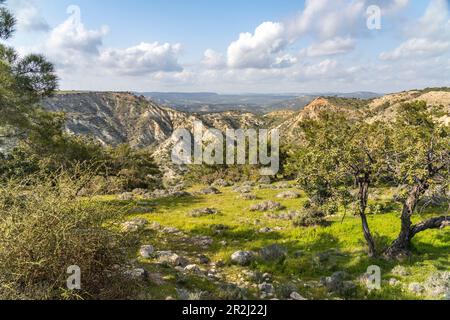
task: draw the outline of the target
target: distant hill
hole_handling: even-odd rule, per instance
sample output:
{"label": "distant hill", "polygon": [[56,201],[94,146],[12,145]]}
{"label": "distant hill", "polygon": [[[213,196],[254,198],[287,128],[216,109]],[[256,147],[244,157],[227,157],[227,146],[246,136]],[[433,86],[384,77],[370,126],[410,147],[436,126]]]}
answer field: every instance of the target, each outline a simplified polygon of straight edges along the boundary
{"label": "distant hill", "polygon": [[[278,97],[268,95],[238,96],[222,96],[214,94],[187,94],[191,98],[196,95],[198,99],[236,99],[240,100],[251,99],[252,103],[267,98],[265,105],[276,104],[272,111],[261,115],[261,108],[249,112],[245,108],[238,111],[194,112],[184,112],[163,105],[143,95],[139,96],[128,92],[60,92],[54,96],[43,101],[43,105],[47,110],[67,113],[66,131],[74,134],[91,136],[105,145],[115,145],[127,143],[134,147],[152,149],[155,159],[169,175],[174,175],[174,170],[171,164],[170,155],[174,142],[171,138],[173,132],[181,127],[192,131],[194,121],[200,121],[207,127],[216,128],[220,130],[254,128],[279,129],[283,143],[299,141],[298,128],[303,119],[314,118],[323,110],[344,113],[347,117],[368,121],[388,121],[394,118],[401,103],[423,100],[427,102],[429,106],[450,114],[450,90],[436,89],[417,90],[392,94],[376,98],[364,99],[336,96],[300,97],[274,102],[278,98],[286,98],[286,96]],[[437,114],[443,123],[450,123],[450,116]],[[186,97],[183,93],[178,99]],[[237,111],[240,106],[235,106]]]}
{"label": "distant hill", "polygon": [[319,96],[334,96],[338,97],[368,99],[382,96],[381,95],[369,92],[341,93],[330,93],[322,94],[318,93],[304,94],[241,94],[237,95],[210,93],[173,93],[151,92],[145,92],[143,93],[138,93],[157,103],[173,108],[179,111],[187,112],[204,113],[230,111],[242,111],[263,114],[269,113],[275,111],[288,109],[297,111],[302,109],[309,103]]}

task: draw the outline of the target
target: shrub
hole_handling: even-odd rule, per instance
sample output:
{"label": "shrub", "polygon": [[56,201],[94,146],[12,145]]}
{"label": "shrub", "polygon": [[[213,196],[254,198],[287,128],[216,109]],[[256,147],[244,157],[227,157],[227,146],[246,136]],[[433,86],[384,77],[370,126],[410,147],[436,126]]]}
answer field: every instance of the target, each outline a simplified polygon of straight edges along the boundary
{"label": "shrub", "polygon": [[310,205],[303,209],[298,216],[294,219],[293,223],[295,227],[304,227],[321,226],[326,225],[327,222],[325,218],[326,217],[326,213],[321,208],[314,205]]}
{"label": "shrub", "polygon": [[[35,175],[24,181],[12,181],[0,186],[0,299],[66,299],[110,297],[117,298],[128,293],[112,288],[122,281],[120,267],[125,264],[126,254],[123,249],[127,242],[126,236],[114,231],[116,224],[122,213],[122,209],[97,202],[92,199],[78,198],[76,194],[85,182],[79,175],[74,179],[66,173],[60,172],[50,176]],[[73,265],[79,266],[81,270],[81,290],[75,292],[66,290],[67,268]],[[125,289],[133,286],[120,286]]]}

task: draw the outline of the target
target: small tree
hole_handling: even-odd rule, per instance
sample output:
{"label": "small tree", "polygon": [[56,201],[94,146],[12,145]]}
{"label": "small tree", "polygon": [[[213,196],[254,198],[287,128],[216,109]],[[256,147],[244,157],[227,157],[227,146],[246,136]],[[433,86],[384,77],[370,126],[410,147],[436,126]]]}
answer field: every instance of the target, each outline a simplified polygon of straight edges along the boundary
{"label": "small tree", "polygon": [[366,213],[368,203],[369,189],[377,179],[383,175],[386,166],[384,152],[389,142],[385,134],[387,130],[386,126],[380,123],[369,124],[362,121],[352,121],[339,114],[331,112],[325,112],[320,115],[318,119],[305,121],[302,125],[304,142],[297,152],[293,155],[294,168],[298,171],[299,182],[312,199],[321,199],[318,204],[322,205],[327,201],[334,201],[348,204],[348,193],[356,186],[358,190],[355,200],[358,204],[358,213],[361,219],[365,239],[368,245],[370,256],[374,256],[376,252],[375,243],[368,224]]}
{"label": "small tree", "polygon": [[393,176],[405,192],[401,217],[401,230],[399,235],[385,253],[388,257],[396,257],[403,254],[409,254],[411,241],[417,234],[426,230],[442,228],[448,225],[450,217],[446,216],[436,217],[413,225],[411,219],[416,211],[419,204],[427,194],[436,190],[443,190],[448,191],[450,180],[449,170],[450,166],[450,129],[448,125],[443,125],[436,118],[436,111],[427,107],[426,102],[417,102],[403,105],[396,121],[393,125],[392,148],[389,159],[389,165]]}

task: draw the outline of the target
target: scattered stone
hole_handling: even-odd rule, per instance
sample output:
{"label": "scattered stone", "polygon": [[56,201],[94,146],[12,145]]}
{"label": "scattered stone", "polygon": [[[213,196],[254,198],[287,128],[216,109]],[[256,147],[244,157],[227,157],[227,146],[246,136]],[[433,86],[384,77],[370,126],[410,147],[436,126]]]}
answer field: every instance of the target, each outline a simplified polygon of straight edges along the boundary
{"label": "scattered stone", "polygon": [[323,278],[321,281],[322,285],[323,285],[331,292],[346,296],[353,294],[356,289],[356,285],[351,281],[345,281],[348,275],[344,272],[342,271],[338,271],[340,272],[335,272],[332,276]]}
{"label": "scattered stone", "polygon": [[250,211],[258,211],[262,212],[267,211],[274,211],[278,210],[283,209],[283,207],[280,203],[272,201],[264,201],[264,202],[254,205],[250,207]]}
{"label": "scattered stone", "polygon": [[245,200],[256,200],[257,198],[258,197],[254,194],[248,193],[242,193],[239,197],[240,199]]}
{"label": "scattered stone", "polygon": [[262,275],[262,279],[266,282],[270,282],[272,278],[271,274],[267,273],[265,273]]}
{"label": "scattered stone", "polygon": [[258,284],[258,289],[263,293],[261,294],[269,295],[273,295],[274,291],[274,286],[271,284],[265,282],[259,285]]}
{"label": "scattered stone", "polygon": [[129,192],[124,192],[126,193],[123,193],[119,195],[118,195],[117,199],[120,201],[130,201],[134,200],[135,195],[134,194]]}
{"label": "scattered stone", "polygon": [[137,218],[130,221],[124,222],[122,225],[122,230],[126,232],[136,232],[144,228],[145,226],[148,222],[146,219],[141,218]]}
{"label": "scattered stone", "polygon": [[184,271],[196,274],[201,274],[202,272],[200,268],[197,265],[193,264],[189,264],[191,265],[187,265],[184,269]]}
{"label": "scattered stone", "polygon": [[416,294],[420,294],[424,291],[424,287],[419,283],[411,283],[410,285],[409,283],[408,290],[412,293]]}
{"label": "scattered stone", "polygon": [[218,210],[213,208],[199,208],[201,209],[196,209],[192,211],[188,214],[188,216],[193,217],[201,217],[205,216],[214,215],[218,213]]}
{"label": "scattered stone", "polygon": [[250,264],[254,257],[254,253],[249,251],[236,251],[238,252],[233,253],[231,257],[232,262],[242,266],[246,266],[246,265]]}
{"label": "scattered stone", "polygon": [[253,191],[251,186],[242,186],[240,187],[238,186],[233,188],[233,191],[243,194],[248,194],[252,192]]}
{"label": "scattered stone", "polygon": [[268,227],[263,227],[265,228],[261,228],[258,232],[259,233],[264,233],[262,234],[266,233],[270,233],[274,231],[272,229]]}
{"label": "scattered stone", "polygon": [[170,194],[169,193],[167,190],[160,189],[153,191],[151,194],[151,198],[156,198],[154,199],[166,197]]}
{"label": "scattered stone", "polygon": [[187,259],[176,254],[171,251],[158,251],[156,254],[159,263],[164,263],[169,264],[175,267],[178,266],[184,267],[188,265],[189,263]]}
{"label": "scattered stone", "polygon": [[259,253],[261,257],[263,260],[268,262],[273,261],[278,261],[284,258],[285,258],[287,251],[285,248],[277,244],[273,244],[268,246],[261,249]]}
{"label": "scattered stone", "polygon": [[141,188],[137,188],[133,190],[132,189],[132,194],[138,196],[142,196],[147,193],[147,190]]}
{"label": "scattered stone", "polygon": [[432,297],[441,298],[445,296],[445,294],[450,292],[450,272],[436,272],[429,277],[424,283],[424,287],[427,294]]}
{"label": "scattered stone", "polygon": [[278,214],[273,213],[269,213],[265,215],[267,218],[271,219],[288,221],[292,221],[300,217],[301,213],[293,211],[289,211],[291,212],[286,212]]}
{"label": "scattered stone", "polygon": [[400,281],[394,278],[391,278],[389,281],[389,285],[394,287],[400,285],[401,283]]}
{"label": "scattered stone", "polygon": [[222,224],[216,224],[218,225],[213,225],[210,227],[214,234],[217,235],[222,235],[231,228],[227,226]]}
{"label": "scattered stone", "polygon": [[287,192],[283,192],[277,195],[277,198],[282,199],[296,199],[300,197],[300,194],[296,192],[292,191],[285,191]]}
{"label": "scattered stone", "polygon": [[191,238],[187,241],[189,242],[196,246],[202,247],[202,248],[206,249],[211,246],[214,242],[214,241],[211,237],[205,236],[196,236]]}
{"label": "scattered stone", "polygon": [[148,259],[149,258],[153,255],[154,251],[154,247],[151,245],[145,245],[140,248],[140,253],[141,257]]}
{"label": "scattered stone", "polygon": [[177,198],[188,197],[192,197],[192,194],[188,192],[184,191],[176,191],[178,192],[171,193],[170,196],[173,197]]}
{"label": "scattered stone", "polygon": [[206,195],[214,195],[221,194],[221,193],[217,188],[213,187],[209,187],[204,189],[203,188],[200,192],[199,190],[199,194]]}
{"label": "scattered stone", "polygon": [[126,270],[124,273],[125,276],[133,280],[142,280],[146,278],[147,273],[144,269],[140,268],[133,268],[135,269]]}
{"label": "scattered stone", "polygon": [[410,275],[410,272],[404,267],[400,265],[398,265],[392,269],[391,272],[393,275],[398,276],[405,277]]}
{"label": "scattered stone", "polygon": [[273,189],[286,189],[290,188],[290,187],[289,183],[285,182],[280,182],[273,186]]}
{"label": "scattered stone", "polygon": [[258,182],[258,183],[263,184],[264,184],[268,185],[272,183],[272,180],[270,176],[264,176],[260,178]]}
{"label": "scattered stone", "polygon": [[227,181],[223,179],[219,179],[215,181],[212,185],[214,187],[229,187],[230,185],[231,184]]}
{"label": "scattered stone", "polygon": [[181,234],[182,232],[178,229],[174,227],[166,227],[161,230],[163,233],[170,234]]}
{"label": "scattered stone", "polygon": [[293,292],[290,294],[290,298],[293,300],[302,301],[306,301],[307,299],[302,296],[298,293],[297,292]]}

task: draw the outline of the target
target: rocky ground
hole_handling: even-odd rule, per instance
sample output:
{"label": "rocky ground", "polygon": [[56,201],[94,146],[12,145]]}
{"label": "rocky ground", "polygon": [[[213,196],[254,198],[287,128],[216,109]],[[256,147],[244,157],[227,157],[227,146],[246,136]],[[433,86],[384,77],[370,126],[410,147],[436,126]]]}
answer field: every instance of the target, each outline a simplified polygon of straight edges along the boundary
{"label": "rocky ground", "polygon": [[[306,200],[304,193],[287,183],[265,184],[247,183],[233,186],[220,180],[212,187],[197,187],[186,190],[161,190],[149,194],[141,190],[102,200],[119,202],[131,205],[129,215],[122,225],[123,232],[136,234],[139,242],[130,248],[130,264],[125,272],[140,282],[143,299],[289,299],[293,300],[316,299],[442,299],[450,297],[449,248],[450,232],[437,230],[420,235],[415,241],[416,251],[410,261],[396,262],[367,258],[358,219],[350,216],[343,220],[341,214],[330,218],[330,226],[305,228],[293,227],[292,217]],[[380,234],[380,242],[388,244],[398,231],[398,220],[395,211],[369,217],[374,230]],[[366,269],[374,264],[381,268],[382,281],[380,290],[368,290]],[[391,194],[390,190],[376,190],[380,201],[389,201]]]}

